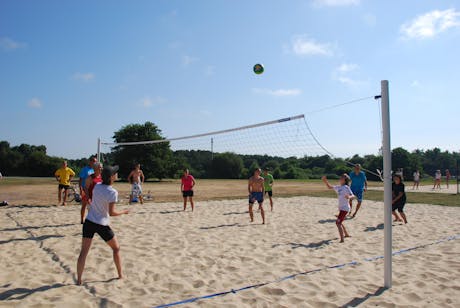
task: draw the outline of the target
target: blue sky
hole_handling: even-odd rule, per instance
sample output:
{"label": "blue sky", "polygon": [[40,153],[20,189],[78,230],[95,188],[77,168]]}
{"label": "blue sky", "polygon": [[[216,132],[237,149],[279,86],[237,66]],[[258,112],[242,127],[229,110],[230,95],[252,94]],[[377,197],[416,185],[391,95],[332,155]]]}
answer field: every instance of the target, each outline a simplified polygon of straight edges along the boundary
{"label": "blue sky", "polygon": [[[437,147],[458,151],[458,101],[460,38],[460,3],[456,1],[389,0],[233,1],[14,1],[0,1],[0,139],[15,145],[22,143],[47,145],[49,154],[75,158],[94,154],[98,135],[108,142],[115,131],[127,123],[155,122],[169,138],[250,124],[308,112],[355,99],[379,94],[381,79],[389,79],[392,125],[392,147],[403,146],[408,149]],[[324,146],[337,155],[376,153],[381,145],[378,105],[373,99],[368,101],[313,114],[307,118],[310,126]],[[258,76],[252,73],[252,66],[259,62],[265,65],[265,74]]]}

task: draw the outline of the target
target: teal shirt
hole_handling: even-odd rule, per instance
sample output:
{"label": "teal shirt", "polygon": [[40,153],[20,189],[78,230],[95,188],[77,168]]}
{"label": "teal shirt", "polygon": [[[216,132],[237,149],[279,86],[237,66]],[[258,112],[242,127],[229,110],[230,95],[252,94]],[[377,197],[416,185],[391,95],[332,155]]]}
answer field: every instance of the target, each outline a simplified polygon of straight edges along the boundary
{"label": "teal shirt", "polygon": [[272,187],[271,184],[274,183],[274,179],[272,175],[271,174],[267,174],[267,175],[262,174],[261,176],[264,178],[264,190],[267,191],[272,191]]}

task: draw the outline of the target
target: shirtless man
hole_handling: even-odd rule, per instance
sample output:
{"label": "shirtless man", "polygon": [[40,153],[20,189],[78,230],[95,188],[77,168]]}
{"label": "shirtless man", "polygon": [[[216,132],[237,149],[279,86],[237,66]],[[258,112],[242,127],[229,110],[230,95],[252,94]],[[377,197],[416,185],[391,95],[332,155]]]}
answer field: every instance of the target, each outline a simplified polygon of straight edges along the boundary
{"label": "shirtless man", "polygon": [[140,164],[136,164],[134,170],[132,170],[128,177],[128,181],[132,184],[132,188],[130,196],[129,204],[132,204],[133,201],[139,199],[140,203],[143,204],[142,187],[141,185],[144,183],[145,178],[143,172],[140,168]]}
{"label": "shirtless man", "polygon": [[248,184],[249,200],[249,211],[251,222],[254,222],[253,206],[256,201],[258,202],[262,218],[262,224],[265,224],[265,217],[263,205],[264,197],[264,178],[260,176],[262,171],[258,168],[254,170],[253,176],[249,178]]}

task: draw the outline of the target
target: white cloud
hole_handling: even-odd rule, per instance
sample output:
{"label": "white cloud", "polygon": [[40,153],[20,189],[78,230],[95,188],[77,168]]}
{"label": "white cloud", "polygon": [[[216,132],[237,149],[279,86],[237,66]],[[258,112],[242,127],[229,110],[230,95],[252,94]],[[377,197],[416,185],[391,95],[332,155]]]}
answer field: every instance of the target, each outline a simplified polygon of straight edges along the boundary
{"label": "white cloud", "polygon": [[1,37],[0,40],[0,48],[5,51],[9,51],[14,50],[21,48],[24,48],[28,45],[25,43],[15,41],[10,38],[6,37]]}
{"label": "white cloud", "polygon": [[214,75],[215,73],[215,71],[216,67],[211,65],[208,65],[205,70],[205,74],[208,76]]}
{"label": "white cloud", "polygon": [[187,67],[188,66],[199,60],[198,58],[187,55],[183,55],[185,56],[182,56],[182,64]]}
{"label": "white cloud", "polygon": [[358,73],[359,67],[357,64],[351,63],[343,63],[335,69],[332,74],[332,78],[337,81],[347,86],[354,87],[363,84],[364,82],[354,78],[357,73]]}
{"label": "white cloud", "polygon": [[313,5],[318,7],[322,7],[326,6],[331,7],[345,6],[358,5],[360,4],[360,0],[313,0]]}
{"label": "white cloud", "polygon": [[351,63],[342,63],[337,69],[337,71],[343,73],[347,73],[356,70],[358,67],[358,65]]}
{"label": "white cloud", "polygon": [[419,88],[421,85],[419,81],[417,80],[415,80],[411,82],[410,86],[415,88]]}
{"label": "white cloud", "polygon": [[293,39],[292,44],[292,51],[297,55],[313,56],[317,55],[324,56],[329,56],[333,55],[333,46],[328,43],[319,43],[312,39],[304,35],[298,36]]}
{"label": "white cloud", "polygon": [[77,72],[71,77],[75,80],[84,81],[84,82],[88,82],[95,79],[95,74],[93,73],[83,73]]}
{"label": "white cloud", "polygon": [[262,94],[274,96],[279,97],[293,96],[297,96],[301,94],[302,92],[301,90],[296,88],[288,89],[272,89],[256,88],[252,88],[253,92],[258,94]]}
{"label": "white cloud", "polygon": [[442,11],[438,10],[434,10],[419,16],[410,21],[405,23],[401,26],[400,31],[405,38],[412,39],[421,39],[430,38],[435,36],[451,28],[460,27],[460,12],[453,9],[448,9]]}
{"label": "white cloud", "polygon": [[166,99],[163,98],[159,96],[152,98],[151,98],[147,96],[140,100],[140,104],[142,107],[149,108],[156,105],[161,104],[166,102]]}
{"label": "white cloud", "polygon": [[37,109],[42,108],[42,104],[41,100],[35,97],[31,99],[30,99],[27,104],[30,108],[32,108]]}

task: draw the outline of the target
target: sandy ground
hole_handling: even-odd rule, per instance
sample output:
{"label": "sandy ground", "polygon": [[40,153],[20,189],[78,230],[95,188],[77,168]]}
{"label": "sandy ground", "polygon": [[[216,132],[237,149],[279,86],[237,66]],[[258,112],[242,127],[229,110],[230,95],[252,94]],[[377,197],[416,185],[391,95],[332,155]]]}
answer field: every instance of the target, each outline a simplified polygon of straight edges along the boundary
{"label": "sandy ground", "polygon": [[[460,259],[460,239],[430,245],[393,257],[394,283],[392,290],[383,290],[383,260],[367,261],[363,259],[383,255],[383,203],[368,201],[356,218],[345,223],[353,237],[340,245],[334,220],[337,202],[335,198],[292,197],[275,199],[275,211],[267,214],[267,225],[261,225],[260,215],[256,213],[256,223],[249,223],[245,199],[198,202],[196,212],[182,212],[180,203],[150,203],[134,206],[131,214],[113,218],[111,224],[120,241],[125,275],[124,280],[114,280],[116,273],[109,247],[96,235],[87,262],[83,286],[75,286],[76,261],[81,242],[81,229],[78,206],[59,207],[53,206],[16,205],[0,208],[0,306],[35,307],[149,307],[275,280],[285,276],[311,270],[322,269],[317,272],[251,289],[190,303],[178,307],[341,307],[355,306],[404,307],[460,307]],[[460,234],[459,208],[411,204],[406,207],[409,225],[394,225],[394,251],[432,243],[439,239]],[[358,260],[356,265],[327,269],[327,267]]]}

